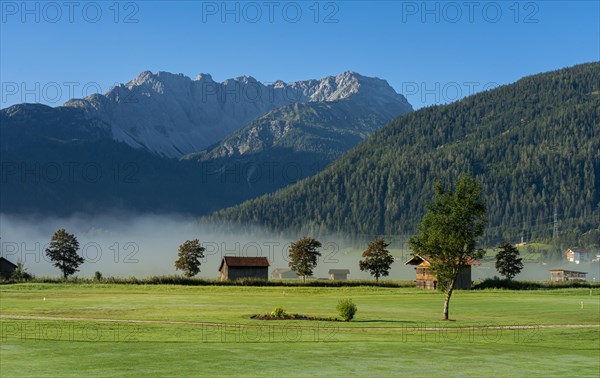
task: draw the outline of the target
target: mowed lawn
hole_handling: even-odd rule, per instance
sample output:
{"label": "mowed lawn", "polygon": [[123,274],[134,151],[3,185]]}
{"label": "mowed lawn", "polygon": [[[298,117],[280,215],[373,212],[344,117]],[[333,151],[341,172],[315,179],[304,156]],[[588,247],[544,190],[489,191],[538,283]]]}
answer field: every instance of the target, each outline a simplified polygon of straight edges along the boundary
{"label": "mowed lawn", "polygon": [[[443,298],[442,293],[408,288],[351,287],[342,288],[201,286],[149,285],[20,284],[0,286],[1,343],[0,348],[0,376],[165,376],[169,375],[236,376],[486,376],[600,376],[600,289],[575,289],[520,291],[458,291],[452,298],[449,323],[440,321]],[[251,319],[250,315],[269,312],[276,306],[283,306],[288,312],[335,318],[337,300],[351,297],[358,307],[356,318],[351,322],[300,321],[260,321]]]}

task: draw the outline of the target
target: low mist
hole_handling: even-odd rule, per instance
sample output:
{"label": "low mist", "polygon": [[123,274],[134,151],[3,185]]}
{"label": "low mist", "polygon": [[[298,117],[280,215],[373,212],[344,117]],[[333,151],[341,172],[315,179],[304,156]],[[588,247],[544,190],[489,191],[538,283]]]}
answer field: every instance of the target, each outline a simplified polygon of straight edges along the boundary
{"label": "low mist", "polygon": [[[218,231],[206,225],[200,225],[195,218],[172,215],[151,215],[109,214],[91,218],[84,215],[76,215],[68,218],[30,217],[0,215],[1,255],[14,263],[22,259],[28,272],[37,276],[61,276],[60,271],[51,264],[45,253],[53,233],[62,227],[77,237],[80,245],[79,254],[86,259],[75,276],[82,277],[93,277],[95,271],[100,271],[104,276],[126,277],[131,276],[142,277],[161,275],[182,274],[174,268],[179,245],[189,239],[199,239],[206,249],[199,278],[217,278],[219,265],[223,256],[265,256],[270,262],[269,275],[275,268],[288,268],[287,250],[293,240],[263,231],[252,232]],[[314,278],[327,278],[329,269],[350,269],[349,279],[370,279],[369,273],[358,270],[358,262],[366,245],[353,244],[339,237],[318,237],[323,245],[317,267],[314,273]],[[584,264],[578,265],[563,263],[551,265],[530,261],[524,255],[525,269],[515,278],[521,280],[547,280],[550,276],[548,269],[559,267],[588,272],[588,281],[599,280],[598,264]],[[404,280],[415,280],[414,267],[403,264],[411,256],[405,242],[391,242],[390,250],[397,261],[391,267],[390,276],[383,279]],[[498,275],[491,261],[484,261],[481,265],[473,268],[473,281]]]}

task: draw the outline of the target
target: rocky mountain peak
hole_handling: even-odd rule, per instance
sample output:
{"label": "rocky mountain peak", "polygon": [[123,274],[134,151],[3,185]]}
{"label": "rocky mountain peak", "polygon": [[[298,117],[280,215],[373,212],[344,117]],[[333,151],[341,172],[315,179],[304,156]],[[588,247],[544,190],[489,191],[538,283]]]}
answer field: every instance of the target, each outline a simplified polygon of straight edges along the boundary
{"label": "rocky mountain peak", "polygon": [[214,82],[214,81],[211,75],[207,73],[199,73],[194,79],[194,81],[203,81]]}
{"label": "rocky mountain peak", "polygon": [[266,86],[251,76],[242,76],[226,80],[221,83],[215,82],[210,74],[199,74],[194,80],[182,74],[175,74],[163,71],[155,73],[146,70],[126,84],[114,87],[104,95],[96,94],[83,99],[74,99],[64,105],[84,109],[89,115],[111,125],[114,138],[137,148],[144,148],[160,155],[176,158],[198,151],[221,140],[254,119],[282,106],[297,103],[337,101],[357,97],[363,102],[402,107],[407,110],[412,109],[404,97],[398,93],[384,80],[366,77],[351,71],[317,80],[296,81],[288,84],[280,80]]}

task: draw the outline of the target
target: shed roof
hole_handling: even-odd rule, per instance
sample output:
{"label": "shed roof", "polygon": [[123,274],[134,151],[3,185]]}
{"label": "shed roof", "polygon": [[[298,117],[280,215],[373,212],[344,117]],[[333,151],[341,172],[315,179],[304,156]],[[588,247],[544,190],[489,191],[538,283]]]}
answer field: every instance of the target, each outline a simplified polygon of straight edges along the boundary
{"label": "shed roof", "polygon": [[570,249],[566,252],[570,251],[578,253],[589,253],[589,251],[584,248],[568,248]]}
{"label": "shed roof", "polygon": [[265,267],[265,268],[269,267],[269,263],[267,257],[245,257],[229,256],[225,256],[222,260],[218,270],[221,271],[224,264],[230,267]]}
{"label": "shed roof", "polygon": [[349,274],[350,272],[350,270],[348,269],[330,269],[328,273],[329,274]]}
{"label": "shed roof", "polygon": [[[422,254],[417,254],[412,257],[412,258],[405,262],[405,265],[418,265],[422,263],[424,261],[431,263],[431,259],[429,256]],[[478,265],[481,263],[477,260],[475,259],[471,259],[466,263],[469,265]]]}
{"label": "shed roof", "polygon": [[587,274],[587,272],[576,271],[564,269],[551,269],[550,272],[565,272],[574,273]]}
{"label": "shed roof", "polygon": [[13,263],[7,259],[3,257],[0,257],[0,261],[4,261],[9,264],[13,266],[15,268],[17,268],[17,265]]}

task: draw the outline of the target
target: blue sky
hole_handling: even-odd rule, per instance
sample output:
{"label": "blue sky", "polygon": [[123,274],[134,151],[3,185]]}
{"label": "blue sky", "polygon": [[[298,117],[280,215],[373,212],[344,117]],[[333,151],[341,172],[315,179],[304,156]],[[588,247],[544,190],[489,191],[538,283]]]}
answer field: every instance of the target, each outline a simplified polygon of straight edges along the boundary
{"label": "blue sky", "polygon": [[263,82],[303,80],[337,74],[349,70],[386,79],[399,93],[404,93],[415,108],[452,101],[476,91],[515,81],[523,76],[600,59],[600,7],[598,1],[471,1],[399,1],[395,2],[323,1],[319,2],[271,1],[241,2],[171,1],[75,2],[1,1],[0,80],[2,85],[1,108],[22,102],[39,102],[57,106],[72,97],[80,97],[97,91],[106,92],[114,83],[126,83],[144,70],[182,73],[193,78],[198,73],[210,73],[216,81],[248,74]]}

